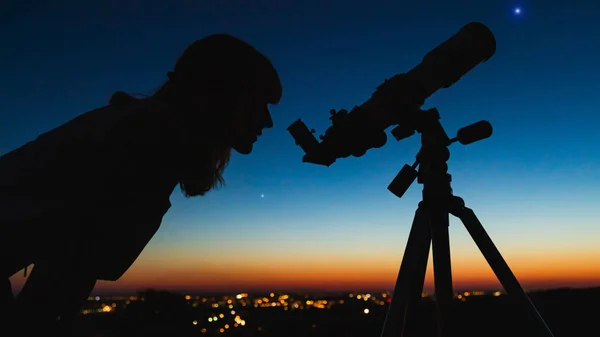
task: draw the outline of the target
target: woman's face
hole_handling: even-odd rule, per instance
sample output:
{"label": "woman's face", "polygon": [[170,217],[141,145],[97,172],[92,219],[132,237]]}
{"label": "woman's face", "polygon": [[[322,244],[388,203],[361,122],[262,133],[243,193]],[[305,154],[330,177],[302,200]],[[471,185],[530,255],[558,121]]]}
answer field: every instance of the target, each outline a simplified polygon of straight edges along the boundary
{"label": "woman's face", "polygon": [[273,123],[268,106],[268,98],[254,87],[245,92],[239,100],[237,107],[233,113],[232,128],[232,142],[231,147],[241,154],[247,154],[251,153],[254,144],[262,133],[263,129],[272,127]]}

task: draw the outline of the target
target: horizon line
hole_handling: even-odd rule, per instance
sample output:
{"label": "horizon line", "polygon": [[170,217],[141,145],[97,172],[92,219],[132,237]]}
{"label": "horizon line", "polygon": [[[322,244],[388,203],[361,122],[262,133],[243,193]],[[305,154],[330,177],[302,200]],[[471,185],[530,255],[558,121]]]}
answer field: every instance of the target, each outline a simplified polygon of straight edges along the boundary
{"label": "horizon line", "polygon": [[[366,293],[382,293],[393,294],[393,290],[375,289],[339,290],[315,289],[289,289],[285,290],[279,289],[242,290],[204,290],[157,288],[148,287],[132,291],[125,290],[121,291],[98,291],[90,293],[90,297],[99,296],[123,296],[142,293],[152,291],[186,295],[209,295],[238,294],[242,293],[255,294],[273,293],[278,294],[284,293],[307,294],[320,294],[324,293],[328,294],[341,293],[349,294]],[[532,293],[563,290],[585,290],[600,289],[600,284],[596,286],[569,286],[531,289],[525,289],[525,293]],[[454,293],[470,292],[475,291],[494,292],[499,291],[503,294],[507,294],[505,290],[501,288],[481,287],[483,288],[462,288],[454,289]],[[434,295],[436,291],[430,291],[424,290],[424,292]]]}

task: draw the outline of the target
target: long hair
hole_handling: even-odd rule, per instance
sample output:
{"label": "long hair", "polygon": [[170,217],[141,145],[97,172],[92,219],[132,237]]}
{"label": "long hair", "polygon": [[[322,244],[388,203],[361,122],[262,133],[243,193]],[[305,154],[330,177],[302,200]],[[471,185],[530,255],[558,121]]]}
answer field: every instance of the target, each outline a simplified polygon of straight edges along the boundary
{"label": "long hair", "polygon": [[[213,189],[217,189],[225,185],[224,172],[230,160],[231,152],[231,147],[222,143],[214,142],[209,142],[210,137],[197,125],[193,128],[186,128],[192,124],[182,125],[182,131],[179,135],[178,148],[174,149],[174,158],[177,162],[178,169],[178,183],[182,192],[185,197],[201,196]],[[115,106],[126,106],[138,102],[151,99],[163,91],[169,86],[167,83],[162,86],[152,95],[142,94],[133,95],[120,91],[115,92],[109,100],[109,104]],[[210,120],[204,120],[202,124],[212,124]],[[176,110],[172,114],[179,114]]]}
{"label": "long hair", "polygon": [[[231,146],[222,140],[224,131],[230,122],[239,99],[250,85],[260,89],[268,103],[275,104],[279,102],[282,90],[279,75],[269,60],[250,45],[232,36],[224,34],[216,34],[197,41],[190,45],[176,62],[173,72],[169,72],[169,79],[151,95],[140,95],[136,97],[121,91],[115,92],[110,99],[110,105],[127,105],[142,99],[158,99],[173,104],[173,114],[185,131],[179,135],[179,147],[176,151],[176,158],[181,168],[179,175],[179,186],[186,197],[202,195],[213,189],[223,186],[225,182],[223,175],[231,157]],[[190,101],[199,96],[205,100],[203,111],[194,110]]]}

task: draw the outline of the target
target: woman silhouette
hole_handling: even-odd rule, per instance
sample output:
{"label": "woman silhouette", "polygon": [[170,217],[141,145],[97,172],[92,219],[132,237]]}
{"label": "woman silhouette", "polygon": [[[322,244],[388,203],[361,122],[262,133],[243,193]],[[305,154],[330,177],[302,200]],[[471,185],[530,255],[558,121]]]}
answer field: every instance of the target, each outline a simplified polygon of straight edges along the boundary
{"label": "woman silhouette", "polygon": [[[21,318],[35,317],[36,324],[27,324],[27,329],[39,328],[48,333],[48,327],[57,322],[67,328],[98,280],[117,280],[133,263],[157,230],[170,205],[169,198],[177,184],[187,197],[200,196],[224,183],[222,176],[232,150],[248,155],[261,131],[273,125],[267,105],[279,103],[282,90],[279,76],[269,60],[248,44],[230,35],[210,35],[190,45],[177,61],[166,82],[150,97],[137,98],[119,91],[112,95],[109,105],[86,113],[40,136],[34,140],[0,158],[0,222],[3,233],[0,237],[0,270],[7,283],[1,305],[15,315],[2,317],[18,323]],[[13,300],[9,277],[32,263],[35,267],[20,294]],[[33,331],[27,330],[24,335],[34,335]]]}

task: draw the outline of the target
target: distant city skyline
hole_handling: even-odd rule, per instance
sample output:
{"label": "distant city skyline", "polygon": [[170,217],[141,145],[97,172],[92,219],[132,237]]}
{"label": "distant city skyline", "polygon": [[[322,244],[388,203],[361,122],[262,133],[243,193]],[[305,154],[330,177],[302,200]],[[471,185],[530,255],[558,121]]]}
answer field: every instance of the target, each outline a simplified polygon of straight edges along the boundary
{"label": "distant city skyline", "polygon": [[[339,160],[329,168],[302,163],[302,153],[285,128],[300,117],[320,135],[330,124],[328,110],[352,107],[365,101],[383,80],[416,66],[425,54],[473,20],[487,25],[497,37],[497,52],[488,62],[481,64],[450,88],[438,91],[424,106],[439,108],[445,130],[452,136],[461,127],[485,119],[495,128],[492,137],[467,146],[453,145],[449,163],[454,192],[473,209],[525,289],[598,286],[600,282],[600,132],[600,85],[596,74],[600,73],[597,18],[600,2],[523,1],[517,16],[514,2],[500,1],[312,1],[296,2],[261,0],[261,6],[246,1],[151,3],[144,5],[66,1],[58,5],[9,2],[0,14],[0,37],[4,44],[0,98],[0,155],[81,114],[106,104],[114,90],[146,94],[161,84],[183,50],[193,41],[213,33],[227,32],[246,40],[270,58],[282,77],[283,97],[280,104],[271,108],[275,127],[265,131],[249,157],[234,154],[225,173],[226,187],[200,198],[185,199],[177,188],[171,197],[172,206],[155,237],[127,273],[117,282],[99,282],[93,293],[146,289],[246,291],[288,289],[393,289],[415,209],[421,199],[421,185],[413,185],[401,200],[385,190],[403,164],[412,164],[420,146],[418,136],[395,143],[389,135],[387,144],[360,157]],[[454,283],[456,289],[500,289],[495,277],[459,220],[451,218],[450,230]],[[17,291],[24,282],[21,272],[11,278]],[[426,289],[432,285],[431,260]]]}
{"label": "distant city skyline", "polygon": [[[218,333],[223,335],[254,336],[258,332],[264,336],[291,336],[299,335],[322,336],[340,335],[347,336],[379,336],[385,320],[394,294],[375,292],[329,293],[295,293],[285,292],[209,294],[202,295],[169,293],[162,291],[149,291],[129,296],[90,296],[85,303],[78,318],[80,331],[110,331],[115,335],[147,334],[160,329],[166,333],[181,336],[193,336]],[[502,294],[473,291],[456,294],[452,312],[454,325],[465,335],[504,336],[514,334],[526,336],[535,335],[537,326],[520,308],[518,304]],[[591,304],[597,303],[600,293],[600,287],[590,289],[561,289],[530,294],[533,301],[538,304],[547,324],[555,335],[584,335],[593,330],[598,309]],[[414,317],[419,327],[418,336],[436,336],[436,301],[428,294],[423,294],[418,312]]]}
{"label": "distant city skyline", "polygon": [[[103,288],[97,288],[90,296],[89,300],[96,298],[117,298],[135,296],[139,294],[151,291],[158,292],[167,292],[176,295],[198,297],[231,296],[242,293],[246,293],[253,297],[272,293],[280,295],[283,294],[288,294],[312,296],[319,296],[359,294],[380,294],[384,293],[392,296],[394,291],[378,289],[344,290],[326,290],[318,288],[312,289],[299,289],[277,290],[257,289],[250,291],[231,291],[219,290],[209,291],[205,289],[192,290],[186,289],[140,288],[134,291],[122,290],[111,290]],[[479,296],[483,295],[488,296],[507,296],[506,292],[501,287],[497,288],[486,288],[477,287],[473,288],[454,288],[455,297],[466,292]],[[530,289],[526,289],[526,292],[532,293],[562,289],[594,289],[599,287],[597,286],[569,287],[561,287]],[[423,297],[430,297],[435,295],[435,291],[433,287],[423,290]]]}

